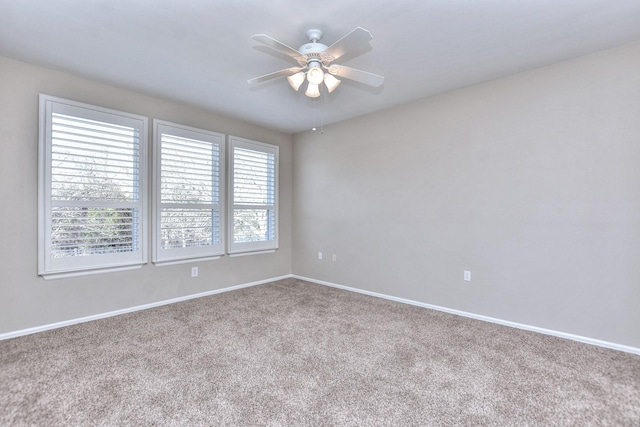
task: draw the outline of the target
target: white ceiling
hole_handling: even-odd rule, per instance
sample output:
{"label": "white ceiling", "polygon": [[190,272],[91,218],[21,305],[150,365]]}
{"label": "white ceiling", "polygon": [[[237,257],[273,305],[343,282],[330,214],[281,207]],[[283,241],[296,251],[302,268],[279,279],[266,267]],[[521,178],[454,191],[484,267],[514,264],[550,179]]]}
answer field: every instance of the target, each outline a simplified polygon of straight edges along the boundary
{"label": "white ceiling", "polygon": [[[312,2],[301,0],[0,0],[0,55],[62,70],[121,86],[183,102],[271,128],[291,133],[307,130],[314,125],[325,125],[428,96],[612,47],[640,39],[640,0],[325,0]],[[322,42],[329,46],[358,25],[374,34],[369,49],[356,56],[347,54],[335,62],[385,76],[385,85],[376,89],[345,80],[331,95],[324,92],[320,100],[312,100],[291,88],[284,77],[261,85],[248,87],[247,79],[296,65],[292,60],[252,40],[252,33],[265,33],[295,48],[307,42],[305,32],[312,27],[324,31]]]}

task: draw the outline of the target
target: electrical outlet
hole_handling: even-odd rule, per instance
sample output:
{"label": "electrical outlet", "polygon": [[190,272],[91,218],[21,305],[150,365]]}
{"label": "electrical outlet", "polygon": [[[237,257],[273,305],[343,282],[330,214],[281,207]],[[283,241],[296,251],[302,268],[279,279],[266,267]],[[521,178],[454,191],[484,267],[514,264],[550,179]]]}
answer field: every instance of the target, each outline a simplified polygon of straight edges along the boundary
{"label": "electrical outlet", "polygon": [[467,281],[471,281],[471,272],[469,271],[464,271],[464,280]]}
{"label": "electrical outlet", "polygon": [[191,277],[197,277],[199,272],[198,271],[198,267],[192,267],[191,272]]}
{"label": "electrical outlet", "polygon": [[321,260],[323,259],[323,254],[322,252],[318,252],[318,259]]}
{"label": "electrical outlet", "polygon": [[333,262],[337,261],[337,256],[336,254],[332,254],[332,261],[335,261]]}

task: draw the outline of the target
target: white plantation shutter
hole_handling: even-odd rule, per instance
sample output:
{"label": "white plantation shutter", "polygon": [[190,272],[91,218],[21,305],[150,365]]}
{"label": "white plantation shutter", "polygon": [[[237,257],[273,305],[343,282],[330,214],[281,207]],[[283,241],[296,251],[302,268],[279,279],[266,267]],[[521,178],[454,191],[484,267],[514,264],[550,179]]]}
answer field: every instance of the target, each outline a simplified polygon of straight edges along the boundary
{"label": "white plantation shutter", "polygon": [[154,251],[153,260],[157,263],[168,263],[198,259],[208,259],[220,256],[224,253],[224,238],[223,234],[224,214],[222,207],[224,203],[224,136],[217,133],[161,121],[154,119],[154,178],[156,193],[156,202],[154,208]]}
{"label": "white plantation shutter", "polygon": [[42,95],[40,101],[40,148],[39,157],[40,169],[39,192],[39,274],[52,277],[57,274],[140,265],[146,261],[144,238],[145,223],[144,172],[144,142],[146,138],[146,118]]}
{"label": "white plantation shutter", "polygon": [[230,137],[230,195],[229,254],[235,253],[273,250],[278,248],[278,213],[277,209],[278,187],[278,146],[248,140],[236,137]]}

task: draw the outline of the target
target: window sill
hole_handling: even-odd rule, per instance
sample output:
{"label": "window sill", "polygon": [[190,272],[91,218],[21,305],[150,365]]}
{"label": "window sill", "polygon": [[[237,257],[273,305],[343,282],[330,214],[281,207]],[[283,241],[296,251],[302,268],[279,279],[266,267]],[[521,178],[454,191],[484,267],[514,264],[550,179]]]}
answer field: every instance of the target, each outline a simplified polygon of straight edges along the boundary
{"label": "window sill", "polygon": [[145,264],[136,264],[138,265],[123,266],[119,267],[105,268],[86,270],[76,271],[72,271],[56,273],[43,273],[39,275],[46,280],[51,280],[67,278],[84,276],[98,274],[114,272],[132,270],[139,269]]}
{"label": "window sill", "polygon": [[237,257],[253,255],[262,254],[272,253],[276,252],[276,249],[272,249],[270,250],[263,250],[247,252],[241,252],[230,254],[229,253],[229,257]]}
{"label": "window sill", "polygon": [[172,260],[156,261],[152,262],[158,267],[165,266],[181,264],[191,263],[204,261],[217,260],[221,258],[221,256],[211,256],[213,257],[192,258]]}

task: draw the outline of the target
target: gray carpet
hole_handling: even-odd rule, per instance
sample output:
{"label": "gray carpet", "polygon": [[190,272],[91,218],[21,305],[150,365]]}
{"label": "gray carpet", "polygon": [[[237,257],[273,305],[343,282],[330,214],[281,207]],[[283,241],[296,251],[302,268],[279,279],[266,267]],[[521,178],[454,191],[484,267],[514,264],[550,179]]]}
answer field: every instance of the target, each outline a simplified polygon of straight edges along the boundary
{"label": "gray carpet", "polygon": [[281,281],[0,342],[0,425],[84,426],[97,425],[284,425],[288,426],[347,425],[509,425],[640,425],[640,357],[629,354],[388,301],[291,279]]}

